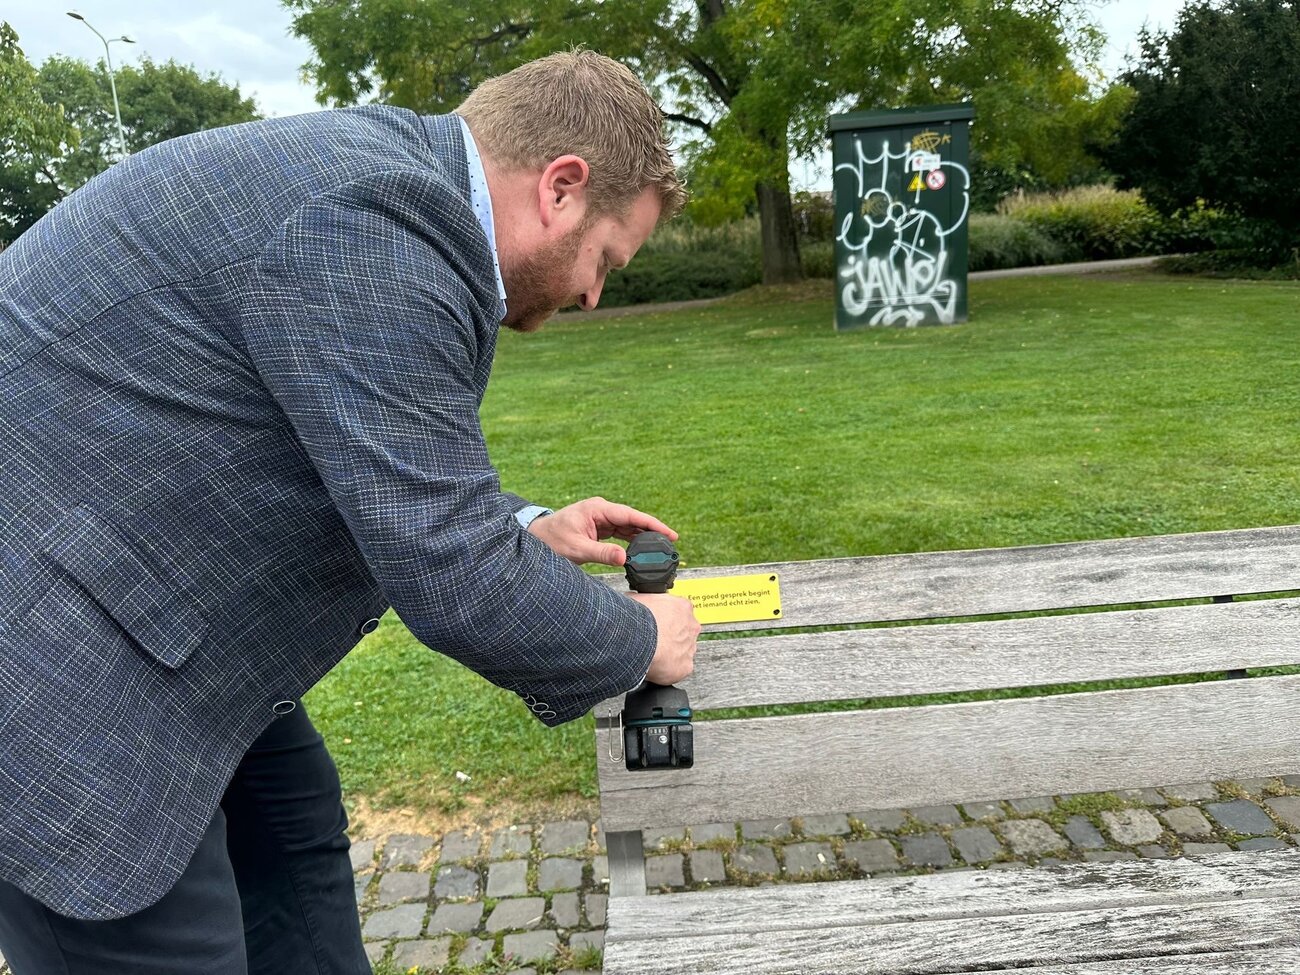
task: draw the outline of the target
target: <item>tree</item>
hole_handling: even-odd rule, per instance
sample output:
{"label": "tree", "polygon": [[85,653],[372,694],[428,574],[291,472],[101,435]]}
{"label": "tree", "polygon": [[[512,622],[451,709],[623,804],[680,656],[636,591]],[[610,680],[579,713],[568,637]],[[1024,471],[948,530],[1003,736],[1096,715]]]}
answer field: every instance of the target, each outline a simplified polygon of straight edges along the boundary
{"label": "tree", "polygon": [[1139,187],[1154,206],[1167,213],[1204,202],[1252,220],[1264,245],[1293,247],[1300,243],[1300,198],[1294,190],[1293,161],[1300,153],[1300,0],[1225,0],[1216,4],[1202,0],[1183,8],[1172,33],[1142,34],[1140,62],[1123,79],[1137,94],[1107,160],[1126,186]]}
{"label": "tree", "polygon": [[1036,124],[1025,116],[1025,103],[1053,114],[1079,100],[1080,91],[1056,82],[1075,54],[1095,53],[1098,33],[1075,12],[1083,0],[887,0],[866,5],[858,0],[644,0],[636,3],[589,0],[281,0],[294,13],[293,30],[312,44],[317,57],[307,66],[323,102],[348,104],[367,96],[425,112],[450,110],[481,80],[531,58],[580,42],[626,62],[647,82],[685,135],[684,154],[693,192],[711,215],[728,215],[747,202],[756,203],[763,229],[764,281],[771,283],[801,276],[787,176],[791,155],[805,155],[822,146],[828,113],[862,107],[894,107],[971,99],[990,114],[982,140],[993,150],[1014,157],[1014,138]]}
{"label": "tree", "polygon": [[18,35],[7,22],[0,22],[0,246],[7,244],[56,202],[61,195],[49,167],[51,160],[77,145],[77,131],[67,118],[61,106],[44,102],[37,91],[37,73],[20,49]]}
{"label": "tree", "polygon": [[[168,139],[202,130],[258,119],[260,115],[253,100],[242,96],[237,85],[229,85],[216,74],[200,75],[193,67],[170,61],[159,64],[146,57],[137,65],[126,65],[117,69],[116,82],[128,152],[134,152]],[[103,61],[93,67],[77,59],[55,56],[44,61],[39,71],[39,90],[45,102],[62,104],[81,134],[81,145],[59,161],[60,184],[69,192],[109,166],[118,156],[118,137],[108,74]]]}

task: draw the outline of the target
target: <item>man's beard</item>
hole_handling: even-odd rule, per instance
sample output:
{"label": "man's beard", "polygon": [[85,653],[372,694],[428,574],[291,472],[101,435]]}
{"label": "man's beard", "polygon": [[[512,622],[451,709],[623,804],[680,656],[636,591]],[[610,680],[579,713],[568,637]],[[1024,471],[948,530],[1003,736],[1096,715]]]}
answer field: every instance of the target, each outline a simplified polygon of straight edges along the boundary
{"label": "man's beard", "polygon": [[521,258],[511,270],[505,281],[507,296],[507,313],[502,323],[510,329],[521,332],[534,332],[561,307],[574,302],[577,298],[555,282],[568,282],[588,228],[584,224],[535,253]]}

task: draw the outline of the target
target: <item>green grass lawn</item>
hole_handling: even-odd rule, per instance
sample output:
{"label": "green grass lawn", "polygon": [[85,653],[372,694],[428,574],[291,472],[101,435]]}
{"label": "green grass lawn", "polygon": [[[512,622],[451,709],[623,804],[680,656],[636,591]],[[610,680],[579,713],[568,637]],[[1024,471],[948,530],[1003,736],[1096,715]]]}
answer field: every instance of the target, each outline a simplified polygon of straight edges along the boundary
{"label": "green grass lawn", "polygon": [[[764,292],[677,314],[553,322],[535,336],[504,335],[482,419],[505,488],[556,507],[597,493],[651,511],[681,532],[679,547],[687,564],[708,565],[1008,545],[1284,524],[1300,521],[1300,486],[1293,449],[1300,412],[1300,283],[1203,280],[1138,274],[977,281],[971,289],[970,323],[952,327],[834,333],[829,281],[824,297]],[[308,703],[337,759],[348,795],[371,806],[445,812],[511,802],[533,808],[595,794],[590,718],[549,732],[516,699],[417,644],[392,615],[311,694]]]}

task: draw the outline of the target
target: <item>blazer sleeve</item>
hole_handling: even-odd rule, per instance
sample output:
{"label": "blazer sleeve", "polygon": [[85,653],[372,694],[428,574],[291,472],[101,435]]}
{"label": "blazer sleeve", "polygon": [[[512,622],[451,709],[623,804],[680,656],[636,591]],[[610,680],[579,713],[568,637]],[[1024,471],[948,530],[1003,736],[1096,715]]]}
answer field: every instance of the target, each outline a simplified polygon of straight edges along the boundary
{"label": "blazer sleeve", "polygon": [[637,685],[649,667],[657,638],[654,619],[646,608],[598,582],[520,528],[513,515],[518,498],[503,495],[486,450],[477,412],[487,375],[471,310],[479,300],[470,284],[478,267],[463,256],[465,236],[475,231],[472,214],[437,173],[401,171],[360,178],[306,203],[288,219],[258,257],[241,304],[241,323],[256,370],[290,421],[386,597],[419,640],[521,696],[538,717],[551,726],[579,717],[597,703]]}

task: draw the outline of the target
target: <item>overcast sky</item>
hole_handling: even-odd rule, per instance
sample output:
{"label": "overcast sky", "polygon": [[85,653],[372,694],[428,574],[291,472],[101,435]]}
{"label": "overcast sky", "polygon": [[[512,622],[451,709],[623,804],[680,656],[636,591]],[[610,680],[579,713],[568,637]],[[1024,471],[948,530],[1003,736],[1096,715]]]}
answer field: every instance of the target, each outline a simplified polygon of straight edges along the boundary
{"label": "overcast sky", "polygon": [[[268,115],[290,115],[317,109],[312,89],[300,80],[300,66],[311,57],[308,44],[289,35],[290,15],[277,0],[194,0],[182,4],[172,0],[70,0],[66,7],[58,0],[3,0],[0,4],[0,18],[9,21],[19,35],[24,52],[35,65],[56,53],[94,61],[103,56],[103,43],[84,25],[64,15],[66,10],[78,10],[107,38],[125,34],[137,41],[135,45],[112,44],[113,62],[131,61],[146,53],[157,61],[173,60],[195,66],[202,73],[218,72],[226,82],[238,83],[243,94],[254,98],[259,108]],[[1112,75],[1122,68],[1125,56],[1136,51],[1136,33],[1145,23],[1164,28],[1172,27],[1184,0],[1111,0],[1098,7],[1098,17],[1109,38],[1103,66]],[[791,176],[804,185],[830,181],[817,176],[817,166],[797,167]]]}

